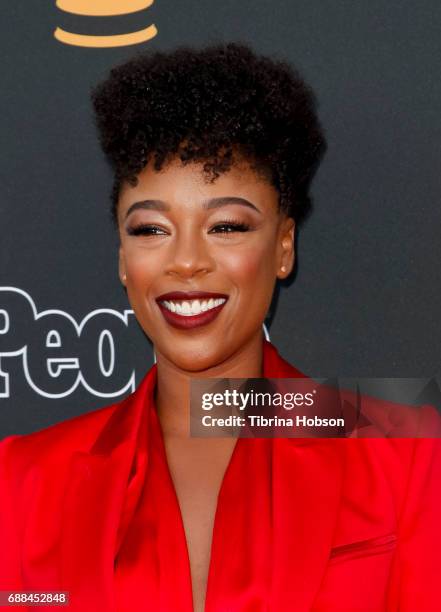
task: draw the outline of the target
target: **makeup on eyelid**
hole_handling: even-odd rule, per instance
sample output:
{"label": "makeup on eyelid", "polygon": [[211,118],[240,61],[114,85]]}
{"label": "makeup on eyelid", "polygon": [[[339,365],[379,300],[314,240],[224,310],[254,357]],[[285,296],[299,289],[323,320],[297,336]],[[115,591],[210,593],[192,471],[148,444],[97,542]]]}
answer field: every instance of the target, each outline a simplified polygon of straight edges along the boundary
{"label": "makeup on eyelid", "polygon": [[[244,233],[253,229],[250,224],[243,222],[230,220],[226,220],[217,223],[210,229],[208,233],[214,234],[218,233],[225,234],[240,232]],[[128,235],[133,236],[145,235],[153,236],[166,234],[166,230],[154,224],[141,223],[134,226],[129,226],[126,231]],[[227,231],[212,231],[222,227],[230,229]],[[159,230],[159,232],[151,231],[149,230]]]}

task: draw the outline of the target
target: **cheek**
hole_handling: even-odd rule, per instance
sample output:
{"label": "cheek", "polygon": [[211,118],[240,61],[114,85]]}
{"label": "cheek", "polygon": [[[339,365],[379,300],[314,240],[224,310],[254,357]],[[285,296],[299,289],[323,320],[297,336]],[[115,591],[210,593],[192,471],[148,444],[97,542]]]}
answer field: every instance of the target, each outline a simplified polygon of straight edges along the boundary
{"label": "cheek", "polygon": [[222,257],[222,266],[225,273],[238,288],[243,296],[249,294],[255,295],[258,287],[263,294],[271,292],[274,284],[273,263],[274,255],[270,249],[262,247],[262,245],[256,244],[245,249],[233,251]]}
{"label": "cheek", "polygon": [[146,289],[149,285],[158,275],[161,265],[160,259],[157,255],[145,250],[138,248],[129,248],[125,250],[125,262],[127,275],[130,280],[130,284],[136,292],[138,289],[144,293]]}
{"label": "cheek", "polygon": [[229,257],[228,259],[224,264],[224,269],[228,270],[234,280],[243,281],[258,273],[260,268],[260,265],[263,264],[263,259],[257,256],[256,252],[251,252]]}

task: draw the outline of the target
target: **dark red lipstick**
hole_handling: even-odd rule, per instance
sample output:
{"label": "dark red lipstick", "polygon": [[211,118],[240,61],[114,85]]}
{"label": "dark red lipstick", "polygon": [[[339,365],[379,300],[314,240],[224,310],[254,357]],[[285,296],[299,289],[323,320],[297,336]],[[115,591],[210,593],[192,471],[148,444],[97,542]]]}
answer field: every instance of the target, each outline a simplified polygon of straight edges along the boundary
{"label": "dark red lipstick", "polygon": [[[189,329],[208,324],[216,318],[228,300],[228,295],[214,292],[190,291],[191,292],[175,291],[162,294],[155,299],[166,321],[174,327],[181,329]],[[182,303],[183,301],[190,302],[194,300],[207,301],[211,299],[215,300],[220,299],[226,300],[220,304],[198,314],[180,314],[169,309],[164,303],[165,301]]]}

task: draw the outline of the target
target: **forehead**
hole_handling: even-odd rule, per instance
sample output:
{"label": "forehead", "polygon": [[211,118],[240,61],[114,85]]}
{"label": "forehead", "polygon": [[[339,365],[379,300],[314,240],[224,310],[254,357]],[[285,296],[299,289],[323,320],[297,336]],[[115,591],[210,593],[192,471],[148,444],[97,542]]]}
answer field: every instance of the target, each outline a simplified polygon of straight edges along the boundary
{"label": "forehead", "polygon": [[119,201],[119,211],[121,215],[136,201],[144,199],[155,199],[167,202],[170,206],[189,207],[200,207],[201,203],[211,198],[224,197],[240,197],[250,200],[263,212],[277,210],[278,200],[278,192],[263,175],[252,169],[247,162],[236,163],[227,171],[221,174],[213,180],[211,175],[203,171],[203,163],[193,162],[185,165],[178,159],[174,159],[165,165],[160,171],[156,171],[151,162],[138,174],[138,184],[133,187],[126,183],[122,186]]}

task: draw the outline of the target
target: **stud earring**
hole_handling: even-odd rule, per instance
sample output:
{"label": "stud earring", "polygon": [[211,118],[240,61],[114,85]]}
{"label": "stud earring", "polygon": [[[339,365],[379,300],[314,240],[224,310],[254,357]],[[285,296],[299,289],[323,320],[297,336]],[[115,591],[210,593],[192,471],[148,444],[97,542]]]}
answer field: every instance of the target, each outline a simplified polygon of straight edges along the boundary
{"label": "stud earring", "polygon": [[286,266],[282,265],[280,269],[281,269],[282,272],[286,272]]}
{"label": "stud earring", "polygon": [[126,277],[127,279],[126,274],[124,274],[122,278],[123,278],[124,281],[126,281]]}

